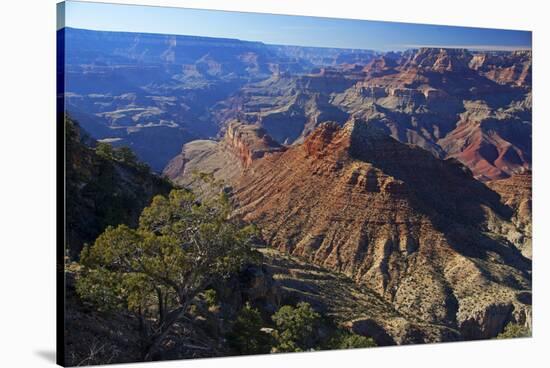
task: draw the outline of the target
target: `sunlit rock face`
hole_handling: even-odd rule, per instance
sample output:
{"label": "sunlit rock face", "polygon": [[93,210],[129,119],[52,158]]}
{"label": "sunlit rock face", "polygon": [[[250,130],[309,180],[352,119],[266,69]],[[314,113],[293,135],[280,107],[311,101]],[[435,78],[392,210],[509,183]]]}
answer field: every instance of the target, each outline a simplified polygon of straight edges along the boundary
{"label": "sunlit rock face", "polygon": [[[272,246],[332,270],[344,273],[375,291],[402,312],[420,316],[423,320],[465,330],[473,339],[495,335],[503,325],[512,320],[527,323],[530,307],[518,301],[516,295],[530,288],[530,261],[505,240],[498,240],[499,233],[487,236],[496,223],[516,229],[511,208],[500,201],[500,196],[474,178],[469,170],[456,160],[440,160],[421,148],[401,143],[363,121],[350,121],[342,127],[335,123],[322,124],[301,144],[256,160],[245,170],[234,188],[237,215],[260,226],[266,241]],[[494,308],[499,308],[499,319],[488,321]]]}

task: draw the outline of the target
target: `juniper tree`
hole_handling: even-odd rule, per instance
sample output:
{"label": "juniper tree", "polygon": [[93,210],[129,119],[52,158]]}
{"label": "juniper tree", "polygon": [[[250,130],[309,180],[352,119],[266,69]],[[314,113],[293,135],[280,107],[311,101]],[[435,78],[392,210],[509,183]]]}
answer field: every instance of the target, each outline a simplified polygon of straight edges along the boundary
{"label": "juniper tree", "polygon": [[155,196],[151,205],[143,210],[137,230],[124,225],[109,227],[100,235],[92,246],[83,249],[80,260],[85,270],[77,283],[77,290],[82,298],[94,302],[100,309],[109,310],[127,309],[139,316],[146,347],[145,360],[150,359],[172,326],[186,315],[194,298],[216,280],[225,278],[237,271],[244,263],[255,259],[257,255],[252,246],[256,229],[228,219],[230,209],[227,198],[222,196],[207,203],[199,203],[191,192],[184,190],[173,190],[168,197]]}

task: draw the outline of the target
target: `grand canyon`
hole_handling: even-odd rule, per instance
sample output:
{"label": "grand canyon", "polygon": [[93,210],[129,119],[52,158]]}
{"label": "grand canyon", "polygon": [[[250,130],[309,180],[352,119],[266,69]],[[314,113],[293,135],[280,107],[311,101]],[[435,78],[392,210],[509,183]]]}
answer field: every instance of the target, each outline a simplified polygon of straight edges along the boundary
{"label": "grand canyon", "polygon": [[[427,47],[391,51],[278,45],[232,39],[145,33],[94,31],[66,27],[58,32],[58,42],[64,46],[65,56],[58,72],[64,81],[64,120],[69,122],[67,165],[69,227],[67,231],[67,283],[69,363],[99,363],[230,355],[241,352],[230,344],[232,321],[250,306],[260,312],[264,334],[281,327],[269,317],[284,305],[308,305],[344,333],[367,338],[378,346],[488,339],[496,338],[512,328],[531,332],[532,50],[501,51]],[[126,312],[105,312],[87,303],[78,286],[81,252],[94,242],[98,247],[109,227],[123,224],[145,230],[148,216],[171,189],[193,191],[198,203],[207,203],[221,191],[231,207],[227,220],[257,228],[255,247],[262,261],[245,265],[221,281],[207,286],[216,292],[218,305],[206,307],[207,294],[200,291],[189,301],[195,308],[156,341],[147,355],[137,348],[139,319]],[[116,152],[125,146],[135,153],[135,163],[105,155],[106,146]],[[107,347],[92,360],[86,342],[94,335]]]}

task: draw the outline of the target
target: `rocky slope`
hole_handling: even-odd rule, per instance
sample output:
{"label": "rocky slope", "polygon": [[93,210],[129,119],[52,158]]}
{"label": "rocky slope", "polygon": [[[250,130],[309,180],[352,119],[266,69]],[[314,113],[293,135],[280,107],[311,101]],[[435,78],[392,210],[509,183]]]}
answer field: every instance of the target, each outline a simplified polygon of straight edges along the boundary
{"label": "rocky slope", "polygon": [[223,182],[227,185],[231,185],[253,161],[271,153],[285,149],[276,142],[261,128],[254,125],[244,124],[236,120],[228,123],[223,140],[218,141],[210,140],[201,140],[193,141],[184,145],[181,153],[170,161],[163,173],[176,184],[196,189],[209,191],[209,184],[205,183],[199,174],[212,174],[214,180]]}
{"label": "rocky slope", "polygon": [[532,81],[532,54],[530,50],[523,50],[509,53],[496,52],[492,53],[488,52],[484,53],[479,53],[473,56],[470,62],[470,67],[481,72],[488,78],[495,81],[500,84],[509,84],[519,86],[530,86]]}
{"label": "rocky slope", "polygon": [[399,313],[393,306],[363,284],[356,283],[346,276],[307,262],[300,258],[291,256],[273,249],[262,250],[267,271],[275,281],[278,297],[282,304],[295,304],[301,301],[309,302],[317,311],[333,318],[335,322],[361,335],[372,337],[379,346],[437,342],[442,341],[453,341],[461,339],[459,332],[454,329],[440,325],[427,323],[415,315]]}
{"label": "rocky slope", "polygon": [[514,213],[512,218],[515,228],[502,230],[510,232],[509,237],[515,238],[518,246],[524,256],[532,259],[532,175],[529,170],[506,179],[492,181],[487,183],[490,188],[501,195],[501,201],[505,204],[513,209]]}
{"label": "rocky slope", "polygon": [[[271,315],[283,305],[294,305],[299,302],[309,302],[316,311],[332,321],[339,327],[373,338],[378,346],[424,343],[443,341],[457,341],[462,338],[457,330],[439,325],[427,323],[416,316],[400,313],[390,304],[364,285],[354,283],[350,278],[273,249],[262,249],[263,260],[261,265],[247,265],[237,274],[225,281],[211,285],[217,296],[217,305],[213,307],[206,302],[204,295],[199,295],[194,301],[193,311],[183,320],[177,324],[174,333],[169,335],[158,354],[156,359],[185,359],[233,355],[235,353],[227,343],[227,334],[231,329],[231,325],[244,305],[249,302],[262,313],[266,328],[272,328]],[[139,320],[131,313],[116,311],[102,312],[80,299],[75,290],[75,279],[81,271],[79,264],[71,263],[66,266],[66,302],[68,306],[65,321],[66,351],[65,364],[71,366],[142,361],[143,355],[139,333]]]}
{"label": "rocky slope", "polygon": [[67,116],[65,120],[66,148],[66,216],[67,220],[66,229],[67,255],[72,259],[78,259],[81,249],[85,243],[92,243],[101,232],[109,225],[115,225],[123,223],[135,225],[142,210],[155,194],[165,194],[171,189],[171,185],[163,179],[140,167],[98,155],[90,144],[95,145],[94,141],[84,132],[78,124]]}
{"label": "rocky slope", "polygon": [[530,293],[530,263],[503,234],[491,231],[489,221],[512,225],[512,210],[500,203],[498,195],[473,178],[470,171],[454,160],[441,161],[422,149],[400,143],[377,129],[362,122],[351,121],[343,129],[334,123],[324,124],[308,137],[303,144],[252,162],[235,188],[235,200],[239,207],[238,214],[246,220],[260,225],[267,243],[281,250],[339,272],[343,272],[380,295],[401,313],[412,314],[429,323],[434,323],[457,329],[463,338],[486,338],[496,336],[509,321],[530,325],[530,306],[524,295]]}
{"label": "rocky slope", "polygon": [[[194,298],[192,311],[174,325],[173,332],[168,334],[159,350],[155,355],[154,360],[192,359],[236,355],[235,351],[229,346],[227,336],[239,312],[246,303],[251,303],[267,315],[266,321],[280,306],[281,288],[273,278],[266,265],[247,265],[238,273],[234,274],[229,278],[212,285],[212,289],[216,291],[217,306],[213,306],[206,301],[205,295],[201,294]],[[140,330],[140,321],[136,314],[124,310],[102,311],[95,306],[81,299],[76,290],[76,280],[83,271],[78,263],[69,263],[65,268],[65,337],[65,366],[79,366],[128,363],[144,361],[144,342]]]}

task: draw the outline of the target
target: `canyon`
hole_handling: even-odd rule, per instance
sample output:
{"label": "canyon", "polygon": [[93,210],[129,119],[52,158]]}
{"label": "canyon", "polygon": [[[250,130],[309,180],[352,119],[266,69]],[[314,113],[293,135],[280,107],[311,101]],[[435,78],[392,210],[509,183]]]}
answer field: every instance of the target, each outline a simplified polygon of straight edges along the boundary
{"label": "canyon", "polygon": [[[232,122],[223,140],[204,147],[201,155],[189,155],[193,142],[185,146],[182,158],[188,157],[192,170],[188,168],[174,177],[177,182],[196,189],[205,184],[192,181],[190,171],[210,172],[230,189],[236,209],[234,215],[259,226],[266,244],[311,263],[345,275],[382,298],[400,313],[417,317],[430,326],[445,326],[456,333],[447,335],[440,331],[425,341],[445,341],[449,339],[493,338],[509,322],[530,326],[531,250],[530,211],[530,172],[525,172],[504,180],[495,180],[486,185],[475,178],[472,172],[455,158],[439,159],[420,147],[398,141],[379,128],[362,120],[352,119],[342,126],[334,122],[320,124],[302,143],[287,147],[270,147],[252,155],[253,147],[266,147],[261,143],[266,141],[264,130]],[[249,132],[258,132],[236,142],[234,131],[244,127]],[[225,152],[225,158],[210,155]],[[250,149],[242,149],[249,143]]]}
{"label": "canyon", "polygon": [[[380,345],[494,338],[510,323],[531,327],[531,261],[532,255],[531,186],[532,138],[531,51],[473,51],[462,49],[426,48],[387,52],[274,45],[237,40],[200,37],[104,32],[64,29],[66,47],[73,50],[65,68],[67,110],[94,139],[117,146],[129,146],[139,157],[177,186],[194,190],[204,200],[221,187],[235,207],[231,216],[260,228],[267,269],[288,294],[333,314],[339,322],[359,334],[375,337]],[[330,289],[337,288],[344,301],[330,301]]]}
{"label": "canyon", "polygon": [[221,140],[230,121],[239,120],[262,127],[280,145],[300,144],[320,123],[334,121],[342,125],[350,118],[359,118],[383,129],[386,133],[403,142],[418,145],[440,158],[455,158],[471,169],[475,177],[483,181],[505,178],[531,168],[531,51],[471,51],[463,49],[425,48],[394,52],[270,45],[258,42],[188,36],[90,31],[66,28],[59,34],[70,53],[64,68],[66,110],[96,139],[108,141],[117,146],[128,145],[157,172],[162,172],[170,160],[178,155],[185,143],[195,140]]}
{"label": "canyon", "polygon": [[58,68],[64,82],[66,111],[84,127],[97,140],[107,139],[113,144],[130,146],[142,160],[146,162],[157,172],[161,172],[169,160],[178,154],[183,144],[191,140],[217,137],[220,123],[216,120],[216,105],[234,94],[244,85],[265,79],[276,73],[300,74],[310,70],[320,63],[332,65],[343,62],[368,62],[375,55],[374,51],[349,49],[307,48],[274,45],[230,39],[141,33],[96,31],[68,28],[58,31],[58,41],[65,46],[67,57]]}

